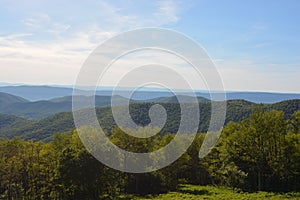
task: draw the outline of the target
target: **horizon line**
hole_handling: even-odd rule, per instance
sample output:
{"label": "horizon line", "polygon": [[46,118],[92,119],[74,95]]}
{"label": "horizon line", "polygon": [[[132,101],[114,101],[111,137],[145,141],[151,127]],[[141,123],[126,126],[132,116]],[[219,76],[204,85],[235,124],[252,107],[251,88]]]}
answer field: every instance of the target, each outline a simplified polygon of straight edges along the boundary
{"label": "horizon line", "polygon": [[[273,91],[259,90],[261,91],[255,90],[226,90],[222,91],[214,90],[211,91],[207,89],[198,89],[194,90],[186,89],[176,88],[171,90],[174,90],[172,91],[185,92],[193,92],[214,93],[219,93],[223,92],[228,93],[266,93],[287,94],[300,94],[300,92],[290,91],[285,92],[281,91]],[[38,84],[18,83],[14,83],[0,82],[0,88],[3,87],[18,87],[22,86],[31,87],[47,87],[73,89],[75,85],[71,85],[49,84]],[[123,86],[125,87],[117,87],[118,89],[123,90],[133,90],[133,89],[138,91],[161,92],[173,92],[170,90],[165,88],[149,87],[137,88],[133,87],[129,87]],[[97,86],[97,90],[101,89],[101,88],[105,90],[112,90],[116,88],[115,86]],[[86,88],[86,89],[90,88],[94,88],[94,86],[77,86],[79,87]]]}

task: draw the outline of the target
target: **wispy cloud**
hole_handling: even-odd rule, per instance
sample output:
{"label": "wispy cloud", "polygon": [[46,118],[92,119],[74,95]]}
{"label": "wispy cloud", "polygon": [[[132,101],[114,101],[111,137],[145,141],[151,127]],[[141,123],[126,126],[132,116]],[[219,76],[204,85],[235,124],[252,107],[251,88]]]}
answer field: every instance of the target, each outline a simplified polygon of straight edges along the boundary
{"label": "wispy cloud", "polygon": [[48,33],[52,34],[56,36],[60,36],[61,33],[68,30],[70,27],[70,25],[59,22],[57,22],[52,19],[51,19],[49,15],[45,13],[37,13],[39,14],[34,14],[34,15],[23,20],[22,21],[23,24],[28,27],[30,31],[37,32],[41,32]]}
{"label": "wispy cloud", "polygon": [[109,3],[105,1],[100,1],[101,8],[105,10],[107,17],[111,24],[114,24],[114,27],[118,27],[118,29],[122,30],[126,29],[127,30],[142,27],[156,26],[157,27],[176,23],[179,21],[181,12],[180,1],[170,0],[163,0],[159,1],[153,1],[153,7],[151,12],[145,13],[131,12],[133,14],[124,14],[123,11],[130,10],[130,7],[118,7]]}
{"label": "wispy cloud", "polygon": [[[82,64],[92,50],[104,41],[121,32],[143,27],[161,27],[176,28],[203,43],[211,55],[219,59],[213,59],[219,68],[228,89],[235,90],[257,90],[261,88],[267,90],[288,91],[297,91],[300,75],[299,43],[296,6],[290,11],[291,7],[279,14],[274,8],[269,7],[268,3],[258,2],[263,5],[259,10],[254,2],[246,4],[236,2],[234,6],[221,1],[217,6],[213,1],[170,0],[140,1],[133,0],[119,1],[91,0],[83,2],[75,1],[39,1],[33,0],[16,2],[4,0],[0,8],[0,17],[4,16],[0,26],[0,80],[8,82],[72,84]],[[266,13],[264,8],[273,9],[273,12]],[[181,73],[190,74],[189,70]],[[115,75],[120,71],[114,70]],[[279,5],[285,7],[284,2]],[[145,62],[142,58],[139,63]]]}
{"label": "wispy cloud", "polygon": [[164,23],[174,23],[178,21],[179,19],[179,9],[178,5],[175,1],[171,0],[166,0],[164,1],[160,1],[158,4],[158,13],[157,11],[154,15],[158,20],[159,18],[159,24]]}
{"label": "wispy cloud", "polygon": [[[145,26],[159,26],[170,23],[175,23],[179,18],[175,2],[167,0],[154,5],[156,11],[148,15],[129,14],[123,14],[122,11],[128,8],[121,8],[111,4],[106,1],[101,1],[99,10],[102,10],[106,17],[98,22],[93,21],[79,30],[72,29],[72,23],[66,23],[53,19],[48,13],[34,13],[20,21],[26,27],[25,32],[12,34],[0,35],[0,70],[7,72],[0,74],[1,81],[12,82],[17,79],[20,82],[32,82],[55,83],[60,84],[67,83],[72,85],[80,68],[84,61],[92,50],[97,47],[100,43],[122,31]],[[42,37],[36,41],[36,37]],[[29,77],[35,77],[34,80]],[[68,33],[63,35],[66,31]]]}

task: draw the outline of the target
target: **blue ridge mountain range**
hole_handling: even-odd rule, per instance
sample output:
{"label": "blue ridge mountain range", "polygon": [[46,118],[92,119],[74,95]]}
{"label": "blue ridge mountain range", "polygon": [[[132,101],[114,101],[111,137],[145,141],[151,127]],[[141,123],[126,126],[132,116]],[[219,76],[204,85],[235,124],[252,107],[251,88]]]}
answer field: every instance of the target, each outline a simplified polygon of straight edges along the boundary
{"label": "blue ridge mountain range", "polygon": [[[23,85],[21,86],[4,86],[0,87],[0,113],[19,116],[27,119],[38,120],[60,112],[68,112],[72,110],[72,97],[73,89],[69,87],[37,86],[29,86]],[[135,91],[133,95],[129,96],[130,93],[128,89],[121,89],[116,93],[120,95],[113,96],[116,100],[117,104],[124,104],[124,101],[130,99],[130,102],[134,103],[143,102],[153,103],[157,102],[168,103],[174,103],[179,102],[172,92],[159,89],[148,89]],[[226,96],[227,100],[231,100],[242,99],[249,102],[258,103],[269,104],[287,100],[300,99],[300,94],[251,92],[227,92]],[[111,104],[112,88],[108,87],[101,90],[96,90],[95,103],[95,107],[107,106]],[[209,102],[211,98],[209,93],[205,91],[196,91],[198,102]],[[184,102],[191,102],[193,101],[190,95],[187,91],[178,91],[179,95]],[[93,97],[90,96],[82,96],[75,98],[83,104],[87,100]]]}
{"label": "blue ridge mountain range", "polygon": [[[54,133],[67,132],[75,128],[72,113],[72,88],[62,87],[38,86],[5,86],[0,88],[0,137],[9,138],[16,136],[26,139],[50,141]],[[296,111],[300,109],[300,94],[265,93],[245,92],[229,92],[227,95],[227,111],[225,124],[231,121],[240,121],[249,117],[254,108],[260,105],[266,110],[276,109],[284,112],[287,119]],[[148,111],[152,105],[159,103],[164,106],[168,114],[168,120],[161,133],[176,133],[180,119],[180,108],[177,98],[173,93],[165,91],[154,91],[148,90],[136,92],[131,99],[128,99],[128,90],[117,92],[122,95],[114,96],[116,103],[122,105],[126,101],[130,100],[130,113],[133,119],[137,124],[146,125],[150,122]],[[110,106],[112,91],[108,89],[96,92],[95,103],[98,120],[103,126],[105,131],[110,132],[116,125],[113,119]],[[201,114],[201,118],[199,122],[199,132],[205,132],[209,123],[210,117],[210,98],[208,93],[200,92],[197,97]],[[184,102],[194,102],[187,92],[181,92],[180,95]],[[83,103],[91,98],[91,96],[78,96],[76,100]]]}
{"label": "blue ridge mountain range", "polygon": [[[70,86],[43,86],[33,85],[35,86],[27,85],[18,85],[16,86],[11,85],[7,86],[0,86],[0,92],[6,93],[21,97],[30,101],[47,100],[68,96],[71,96],[73,92],[73,88]],[[296,99],[300,99],[300,94],[296,93],[286,93],[264,92],[244,92],[226,91],[226,100],[242,99],[256,103],[274,103],[286,100]],[[118,92],[119,95],[136,100],[147,100],[156,98],[161,97],[168,97],[175,96],[175,94],[169,91],[161,89],[153,88],[146,88],[135,92],[132,97],[128,96],[129,92],[128,88],[120,88]],[[96,95],[101,96],[112,96],[113,87],[105,87],[101,88],[97,88]],[[195,92],[197,96],[206,98],[207,99],[211,99],[208,91],[200,90]],[[183,90],[178,90],[178,93],[184,95],[189,95],[190,92]]]}

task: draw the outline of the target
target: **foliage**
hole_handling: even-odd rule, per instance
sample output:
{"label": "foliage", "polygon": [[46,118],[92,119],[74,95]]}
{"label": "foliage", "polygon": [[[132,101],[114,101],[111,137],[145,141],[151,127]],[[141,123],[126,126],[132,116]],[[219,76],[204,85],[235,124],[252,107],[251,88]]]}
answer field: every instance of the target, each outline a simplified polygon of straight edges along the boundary
{"label": "foliage", "polygon": [[[198,134],[189,149],[175,162],[163,169],[154,172],[143,174],[135,174],[123,173],[109,168],[99,162],[85,149],[76,131],[64,134],[56,134],[50,143],[25,141],[18,138],[6,139],[0,139],[0,199],[115,199],[121,196],[130,198],[136,195],[155,195],[172,191],[178,191],[157,196],[156,199],[182,198],[200,199],[205,198],[238,199],[242,198],[251,199],[255,198],[259,199],[268,198],[279,199],[291,197],[293,199],[299,198],[299,193],[277,194],[257,191],[285,192],[300,191],[300,152],[299,111],[292,114],[290,118],[286,118],[283,112],[274,110],[265,111],[264,107],[257,107],[249,118],[239,122],[231,122],[226,126],[216,147],[204,159],[199,159],[198,154],[204,138],[205,134]],[[142,139],[128,136],[119,128],[113,128],[109,136],[111,141],[122,148],[134,152],[150,152],[162,148],[174,138],[174,134],[160,132],[156,135],[146,139]],[[180,184],[190,184],[223,186],[217,187],[180,186]],[[137,130],[137,134],[147,134],[153,129],[147,128]],[[86,127],[86,134],[93,133],[94,129]],[[152,158],[151,163],[156,161],[162,158]],[[222,187],[231,187],[231,190]]]}
{"label": "foliage", "polygon": [[227,200],[253,199],[257,200],[262,199],[278,200],[287,199],[294,200],[299,199],[300,193],[287,193],[283,194],[271,192],[257,192],[253,193],[243,192],[239,190],[234,190],[225,187],[205,186],[185,185],[181,185],[178,190],[174,192],[170,192],[166,194],[162,194],[157,196],[141,197],[135,197],[135,199],[144,200],[148,199],[161,200],[187,199],[194,200],[208,199],[209,200],[220,200],[218,199]]}

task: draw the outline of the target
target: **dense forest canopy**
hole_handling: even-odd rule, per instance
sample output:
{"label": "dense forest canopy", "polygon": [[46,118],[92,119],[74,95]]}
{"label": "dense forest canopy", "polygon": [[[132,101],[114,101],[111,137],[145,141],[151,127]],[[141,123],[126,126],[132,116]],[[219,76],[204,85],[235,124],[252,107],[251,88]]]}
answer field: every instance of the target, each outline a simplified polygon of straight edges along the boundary
{"label": "dense forest canopy", "polygon": [[[186,183],[202,185],[208,184],[236,188],[246,191],[255,191],[259,190],[272,191],[300,191],[300,111],[293,113],[290,118],[286,118],[283,112],[274,110],[266,111],[260,107],[253,112],[250,117],[239,122],[231,122],[225,127],[217,145],[205,159],[199,159],[198,152],[204,138],[205,134],[198,134],[195,140],[186,153],[178,160],[168,167],[151,173],[141,174],[132,174],[116,171],[105,166],[94,158],[83,146],[75,130],[67,134],[56,134],[50,143],[26,141],[17,138],[0,140],[0,199],[103,199],[107,198],[114,199],[121,195],[132,194],[144,195],[160,193],[176,189],[179,184]],[[124,149],[139,152],[148,152],[162,147],[171,141],[174,135],[170,134],[159,135],[146,139],[130,138],[118,128],[113,128],[110,137],[111,141]]]}

